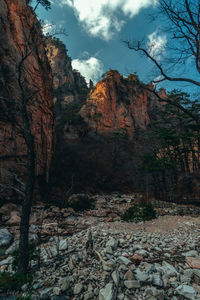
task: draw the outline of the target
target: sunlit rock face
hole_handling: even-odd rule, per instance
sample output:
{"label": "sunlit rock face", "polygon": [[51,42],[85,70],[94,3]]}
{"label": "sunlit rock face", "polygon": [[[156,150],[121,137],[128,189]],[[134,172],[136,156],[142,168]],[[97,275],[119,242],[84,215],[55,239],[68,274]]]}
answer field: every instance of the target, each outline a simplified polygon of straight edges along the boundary
{"label": "sunlit rock face", "polygon": [[91,129],[96,131],[99,134],[105,135],[112,134],[115,132],[120,132],[132,139],[137,128],[144,129],[146,128],[150,121],[150,115],[152,114],[152,110],[158,105],[158,99],[148,90],[154,88],[150,85],[147,85],[148,89],[145,88],[144,84],[140,83],[136,75],[130,75],[126,79],[116,71],[112,70],[107,73],[107,77],[98,82],[95,88],[90,91],[86,104],[83,107],[80,113]]}
{"label": "sunlit rock face", "polygon": [[157,107],[159,104],[157,97],[150,91],[154,88],[151,84],[145,85],[140,82],[136,75],[130,75],[126,79],[116,71],[111,70],[107,73],[105,78],[98,82],[95,87],[91,82],[89,89],[84,79],[78,72],[72,69],[71,60],[68,56],[67,51],[62,42],[57,39],[47,38],[46,47],[47,54],[52,70],[53,76],[54,100],[56,111],[56,134],[57,138],[55,159],[52,171],[52,199],[57,200],[66,201],[65,196],[73,183],[73,190],[81,192],[84,190],[97,191],[112,191],[118,189],[125,191],[133,190],[139,186],[140,159],[139,158],[144,151],[148,151],[149,145],[142,139],[138,140],[138,130],[145,131],[152,120],[156,120]]}
{"label": "sunlit rock face", "polygon": [[[57,110],[57,144],[56,157],[53,172],[53,177],[55,181],[53,184],[53,197],[61,199],[66,196],[63,190],[68,191],[73,181],[73,188],[80,192],[84,190],[94,191],[107,191],[120,190],[127,191],[134,190],[143,184],[143,177],[141,183],[139,176],[141,164],[140,157],[144,152],[149,150],[149,144],[143,138],[143,131],[146,132],[149,123],[156,119],[157,108],[159,104],[158,100],[152,92],[153,86],[150,84],[146,86],[139,81],[136,75],[131,75],[126,79],[116,71],[109,71],[104,79],[100,81],[94,86],[90,85],[90,91],[85,100],[78,94],[77,100],[68,103],[63,110]],[[138,135],[140,129],[142,139],[139,140]],[[56,100],[58,104],[62,96]],[[67,89],[64,94],[66,95]]]}
{"label": "sunlit rock face", "polygon": [[[55,121],[53,103],[52,75],[49,63],[46,54],[44,42],[40,25],[32,8],[28,6],[27,1],[23,0],[17,1],[8,0],[0,2],[0,104],[1,108],[0,123],[0,150],[1,200],[4,201],[8,199],[16,201],[23,197],[18,191],[23,189],[21,182],[25,182],[26,173],[27,149],[23,134],[23,128],[20,115],[20,106],[22,94],[22,89],[27,103],[29,123],[34,140],[37,183],[39,177],[44,185],[48,180],[50,167],[55,145],[54,137]],[[19,68],[20,62],[22,63],[21,74],[21,79],[19,79]]]}

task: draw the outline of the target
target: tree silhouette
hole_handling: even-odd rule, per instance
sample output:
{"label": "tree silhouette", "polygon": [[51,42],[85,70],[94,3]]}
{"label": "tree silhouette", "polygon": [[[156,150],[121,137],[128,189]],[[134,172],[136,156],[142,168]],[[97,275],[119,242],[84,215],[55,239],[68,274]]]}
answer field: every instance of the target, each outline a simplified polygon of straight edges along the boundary
{"label": "tree silhouette", "polygon": [[[36,0],[36,4],[34,8],[34,10],[35,12],[37,8],[40,4],[41,5],[47,10],[49,10],[51,7],[51,2],[48,0]],[[33,0],[28,0],[28,4],[31,4]]]}
{"label": "tree silhouette", "polygon": [[[151,174],[153,181],[153,185],[156,196],[163,197],[168,200],[172,199],[178,183],[181,177],[186,177],[198,171],[200,167],[200,159],[199,155],[200,151],[200,131],[199,124],[192,118],[173,105],[167,103],[157,112],[159,116],[158,120],[151,124],[150,135],[151,135],[151,139],[154,144],[152,151],[146,154],[143,158],[143,167],[148,174]],[[194,115],[199,113],[199,109],[200,105],[199,101],[190,101],[189,96],[185,93],[174,90],[169,96],[172,102],[177,101],[179,105],[183,106]]]}
{"label": "tree silhouette", "polygon": [[[148,57],[160,73],[160,78],[152,81],[155,83],[161,82],[166,80],[174,82],[186,82],[200,87],[200,81],[193,78],[181,76],[174,76],[173,71],[177,65],[184,65],[187,59],[191,58],[194,63],[193,65],[197,72],[200,73],[200,5],[199,1],[191,1],[185,0],[181,1],[171,0],[160,0],[158,6],[158,12],[156,12],[156,18],[161,15],[165,19],[166,23],[165,31],[168,35],[168,40],[167,55],[170,59],[159,61],[152,53],[151,45],[150,48],[141,41],[125,41],[129,49],[139,52]],[[169,66],[174,65],[170,72]]]}

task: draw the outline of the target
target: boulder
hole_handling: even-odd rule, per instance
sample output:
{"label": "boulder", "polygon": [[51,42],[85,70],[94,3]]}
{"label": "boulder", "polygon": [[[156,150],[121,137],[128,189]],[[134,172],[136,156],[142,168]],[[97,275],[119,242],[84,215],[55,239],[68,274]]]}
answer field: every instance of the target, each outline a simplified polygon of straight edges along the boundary
{"label": "boulder", "polygon": [[176,290],[177,294],[183,296],[184,298],[192,300],[195,299],[196,293],[195,289],[191,286],[185,285],[181,285],[177,287]]}
{"label": "boulder", "polygon": [[113,300],[113,287],[112,283],[108,283],[105,287],[100,290],[99,295],[99,300]]}
{"label": "boulder", "polygon": [[5,246],[9,246],[11,243],[13,238],[10,232],[5,228],[1,229],[0,230],[0,247]]}
{"label": "boulder", "polygon": [[126,280],[125,279],[124,284],[128,289],[136,289],[140,287],[140,283],[136,280]]}
{"label": "boulder", "polygon": [[76,295],[80,294],[83,288],[83,285],[81,283],[77,283],[74,287],[73,291],[74,295]]}
{"label": "boulder", "polygon": [[7,224],[12,225],[19,225],[21,221],[21,220],[20,216],[16,215],[12,215],[11,217],[7,222]]}
{"label": "boulder", "polygon": [[116,270],[112,272],[111,276],[116,286],[118,286],[120,279],[120,275],[118,271]]}
{"label": "boulder", "polygon": [[186,257],[186,263],[191,267],[189,268],[200,269],[200,257]]}
{"label": "boulder", "polygon": [[118,244],[118,241],[112,237],[110,237],[106,244],[106,247],[111,247],[112,249],[116,249]]}
{"label": "boulder", "polygon": [[138,265],[144,260],[143,257],[135,253],[134,255],[130,257],[130,259],[134,264]]}
{"label": "boulder", "polygon": [[59,285],[60,287],[62,292],[64,292],[69,289],[70,285],[70,280],[68,276],[64,278],[60,278],[59,281]]}
{"label": "boulder", "polygon": [[61,239],[59,242],[59,250],[66,250],[68,247],[67,240],[65,239]]}

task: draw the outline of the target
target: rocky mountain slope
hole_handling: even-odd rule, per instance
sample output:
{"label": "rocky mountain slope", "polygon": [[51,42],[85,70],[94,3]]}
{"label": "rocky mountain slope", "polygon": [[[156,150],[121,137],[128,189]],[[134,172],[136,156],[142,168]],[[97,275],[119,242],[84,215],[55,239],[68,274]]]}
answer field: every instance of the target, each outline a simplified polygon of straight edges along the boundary
{"label": "rocky mountain slope", "polygon": [[150,83],[146,89],[144,84],[140,82],[136,75],[131,75],[126,78],[121,75],[116,71],[112,70],[108,72],[104,78],[98,82],[96,86],[92,86],[88,89],[84,80],[78,73],[72,70],[70,58],[67,56],[65,47],[61,42],[56,39],[49,39],[47,51],[54,76],[54,91],[56,96],[55,103],[57,115],[56,119],[57,121],[57,143],[55,163],[52,174],[52,186],[57,198],[63,197],[63,188],[66,193],[72,184],[74,190],[91,190],[100,189],[105,190],[121,189],[122,187],[126,190],[133,189],[138,186],[139,176],[139,157],[142,151],[146,151],[148,147],[143,146],[146,142],[138,139],[138,133],[145,131],[150,123],[156,119],[156,115],[157,109],[160,105],[156,97],[150,90],[154,88]]}
{"label": "rocky mountain slope", "polygon": [[46,46],[47,56],[51,66],[53,75],[54,102],[56,104],[56,108],[59,109],[59,114],[57,114],[58,120],[60,115],[64,111],[69,103],[76,102],[84,102],[85,99],[88,93],[88,88],[84,78],[78,71],[72,69],[71,58],[67,54],[67,50],[64,44],[57,38],[47,37],[46,40]]}
{"label": "rocky mountain slope", "polygon": [[[166,168],[168,158],[158,154],[158,149],[164,143],[159,141],[159,135],[154,132],[166,132],[168,122],[164,121],[163,115],[166,115],[167,107],[166,103],[160,102],[154,92],[154,87],[151,83],[144,85],[135,74],[131,74],[127,77],[121,75],[115,70],[108,71],[96,85],[88,88],[84,79],[79,73],[72,69],[71,60],[68,56],[64,45],[57,39],[48,38],[47,51],[54,77],[54,86],[57,127],[56,125],[57,141],[56,157],[52,175],[53,198],[67,198],[68,192],[86,190],[93,191],[111,191],[116,190],[131,191],[153,190],[158,198],[170,198],[183,200],[183,186],[189,186],[182,183],[183,168],[177,164],[176,173],[172,167],[173,163],[162,172],[162,167]],[[199,176],[185,174],[187,182],[191,182],[190,186],[185,193],[193,202],[198,196],[195,180]],[[163,98],[167,97],[165,90],[161,89],[158,94]],[[159,131],[154,126],[160,122],[164,128]],[[151,176],[149,170],[155,170],[155,176]],[[181,154],[183,150],[179,143],[178,150]],[[162,159],[155,160],[155,156]],[[172,150],[170,157],[174,156]],[[164,147],[161,152],[168,148]],[[180,160],[176,159],[176,164]],[[146,159],[144,164],[145,155]]]}
{"label": "rocky mountain slope", "polygon": [[[99,81],[95,87],[90,92],[87,98],[86,103],[81,110],[80,114],[87,123],[90,129],[101,135],[108,135],[113,134],[116,132],[120,132],[127,136],[129,139],[133,139],[134,136],[137,129],[145,130],[153,118],[153,111],[159,103],[155,95],[145,88],[145,84],[141,83],[136,75],[132,74],[127,77],[120,75],[118,71],[110,70],[107,73],[105,78]],[[148,88],[153,90],[153,86],[149,84]]]}
{"label": "rocky mountain slope", "polygon": [[0,3],[0,107],[1,111],[0,126],[0,174],[1,184],[0,188],[2,201],[6,201],[7,199],[20,200],[20,196],[23,189],[23,184],[26,173],[27,149],[23,133],[23,128],[20,115],[21,109],[21,97],[23,96],[27,104],[28,116],[32,134],[34,138],[37,183],[40,182],[43,187],[48,180],[50,167],[55,145],[54,138],[55,123],[53,103],[52,76],[50,66],[45,51],[44,41],[40,25],[31,7],[29,7],[26,0],[16,1],[7,0]]}

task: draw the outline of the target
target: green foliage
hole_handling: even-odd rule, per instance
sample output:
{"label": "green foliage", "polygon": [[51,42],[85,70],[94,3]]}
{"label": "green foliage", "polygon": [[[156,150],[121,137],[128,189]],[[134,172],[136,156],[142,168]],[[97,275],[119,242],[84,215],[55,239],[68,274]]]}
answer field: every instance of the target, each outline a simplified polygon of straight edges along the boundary
{"label": "green foliage", "polygon": [[135,74],[130,74],[127,78],[127,80],[137,82],[138,83],[139,82],[139,78],[136,72],[133,73]]}
{"label": "green foliage", "polygon": [[176,163],[176,162],[171,159],[169,161],[169,158],[165,156],[161,157],[156,156],[154,153],[146,153],[142,158],[142,169],[147,171],[151,173],[161,172],[167,169],[175,167]]}
{"label": "green foliage", "polygon": [[[151,175],[152,182],[156,197],[160,197],[171,200],[177,189],[178,182],[183,175],[198,171],[199,167],[199,143],[200,129],[198,119],[200,110],[200,104],[198,100],[194,101],[191,101],[188,94],[175,90],[168,95],[168,103],[162,105],[157,112],[157,120],[150,125],[149,132],[149,136],[151,136],[151,143],[153,146],[151,152],[145,154],[142,158],[142,170]],[[184,112],[180,107],[185,108],[189,114]],[[169,104],[173,102],[174,105]]]}
{"label": "green foliage", "polygon": [[51,44],[60,49],[62,49],[63,52],[66,52],[67,50],[65,45],[60,39],[55,37],[56,36],[47,35],[46,38],[47,43],[49,42]]}
{"label": "green foliage", "polygon": [[3,292],[5,292],[9,290],[20,290],[21,286],[22,286],[27,283],[30,283],[32,280],[33,279],[32,276],[28,275],[20,274],[22,273],[10,273],[6,271],[2,271],[4,272],[0,273],[0,290]]}
{"label": "green foliage", "polygon": [[[20,290],[23,285],[27,283],[30,283],[33,279],[31,275],[27,275],[17,272],[18,263],[19,259],[19,252],[20,251],[16,250],[12,253],[14,259],[12,264],[12,268],[15,273],[11,273],[6,270],[1,273],[0,274],[0,291],[4,292],[10,290]],[[30,243],[29,246],[29,261],[33,260],[37,260],[39,257],[39,250],[36,249],[36,247],[35,243]],[[32,299],[29,297],[22,297],[24,298],[17,298],[27,300]]]}
{"label": "green foliage", "polygon": [[138,205],[136,204],[130,207],[121,217],[121,219],[127,222],[134,221],[136,222],[150,220],[154,219],[157,217],[156,212],[153,207],[151,203],[142,203],[139,205],[138,203]]}
{"label": "green foliage", "polygon": [[[35,244],[36,243],[33,242],[29,243],[29,250],[28,248],[29,254],[29,263],[32,260],[39,260],[40,252],[39,254],[39,249],[37,249]],[[12,269],[15,271],[17,271],[18,265],[19,255],[19,251],[18,249],[16,250],[12,253],[12,255],[14,259],[12,265]]]}
{"label": "green foliage", "polygon": [[60,120],[62,124],[65,123],[76,126],[81,125],[84,123],[84,119],[82,117],[79,113],[80,110],[83,104],[81,103],[69,103],[65,111],[62,116],[61,120]]}

